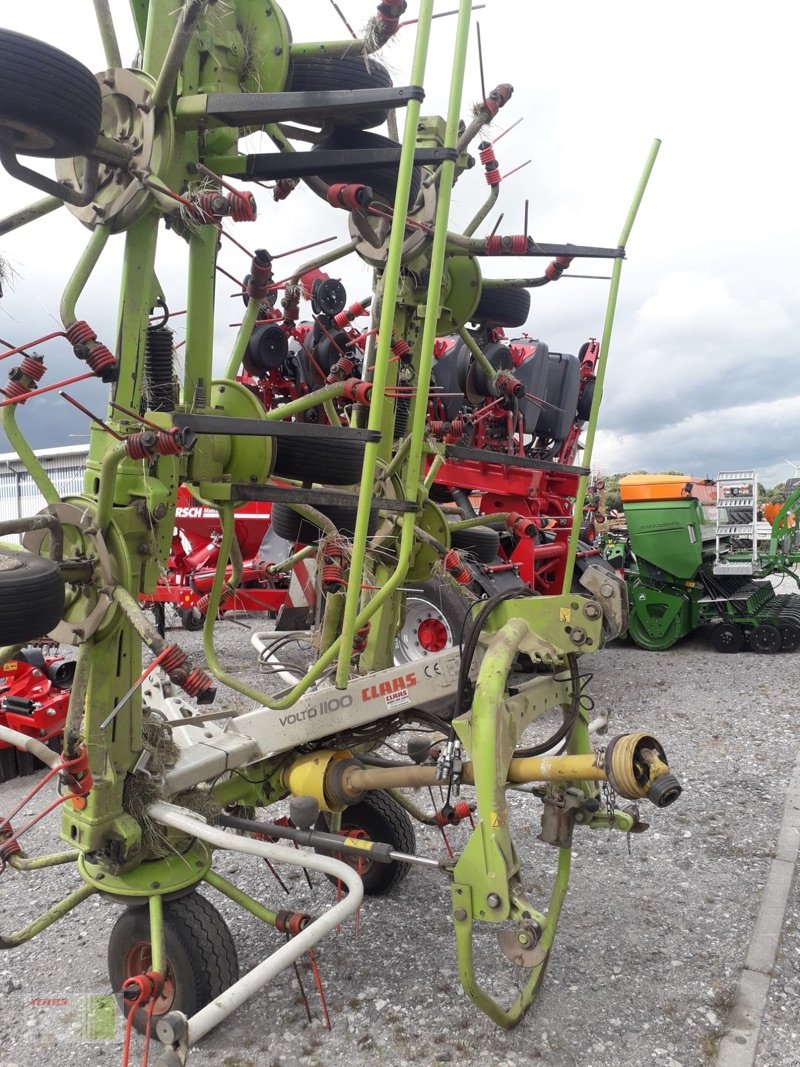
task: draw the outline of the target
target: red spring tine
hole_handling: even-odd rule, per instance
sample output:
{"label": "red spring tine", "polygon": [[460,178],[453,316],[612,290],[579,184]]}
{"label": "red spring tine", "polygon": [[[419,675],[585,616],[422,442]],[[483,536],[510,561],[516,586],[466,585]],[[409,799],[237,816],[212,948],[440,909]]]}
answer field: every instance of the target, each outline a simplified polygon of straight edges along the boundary
{"label": "red spring tine", "polygon": [[43,395],[67,385],[71,385],[84,380],[95,377],[94,373],[90,371],[83,374],[51,384],[51,385],[29,391],[14,397],[3,400],[0,404],[0,408],[13,404],[22,403],[31,397]]}
{"label": "red spring tine", "polygon": [[66,337],[65,331],[55,331],[51,333],[43,336],[25,344],[8,350],[0,354],[0,360],[22,352],[35,345],[43,343],[56,337]]}
{"label": "red spring tine", "polygon": [[320,999],[321,1006],[323,1013],[325,1029],[331,1030],[332,1028],[323,987],[314,949],[310,947],[309,954],[311,962],[312,971]]}

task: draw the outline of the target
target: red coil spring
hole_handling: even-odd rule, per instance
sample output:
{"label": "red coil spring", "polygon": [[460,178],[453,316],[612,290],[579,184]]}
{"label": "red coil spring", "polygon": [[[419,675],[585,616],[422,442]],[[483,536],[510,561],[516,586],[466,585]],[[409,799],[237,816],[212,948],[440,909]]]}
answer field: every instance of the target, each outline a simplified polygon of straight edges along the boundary
{"label": "red coil spring", "polygon": [[489,95],[483,102],[483,106],[492,118],[496,115],[500,108],[504,106],[508,101],[513,93],[513,86],[508,83],[502,83],[495,87]]}
{"label": "red coil spring", "polygon": [[300,298],[299,292],[294,294],[285,293],[281,303],[284,310],[284,320],[296,321],[299,316],[299,306]]}
{"label": "red coil spring", "polygon": [[80,320],[72,324],[66,331],[66,336],[69,342],[74,346],[91,342],[97,340],[97,336],[87,322]]}
{"label": "red coil spring", "polygon": [[148,458],[152,455],[153,449],[153,435],[151,431],[143,431],[129,435],[125,441],[126,450],[128,457],[134,460],[143,460]]}
{"label": "red coil spring", "polygon": [[464,418],[456,418],[450,424],[450,430],[445,434],[444,443],[453,443],[457,441],[464,435],[466,427]]}
{"label": "red coil spring", "polygon": [[96,375],[102,378],[104,373],[109,369],[117,366],[117,360],[107,347],[101,344],[97,344],[90,350],[86,356],[86,361],[89,366]]}
{"label": "red coil spring", "polygon": [[372,384],[368,382],[363,382],[357,379],[348,379],[344,384],[345,386],[343,394],[344,398],[352,403],[369,404],[372,388]]}
{"label": "red coil spring", "polygon": [[330,206],[350,211],[357,211],[370,205],[372,199],[368,185],[353,183],[349,184],[343,183],[335,183],[328,187],[326,198]]}
{"label": "red coil spring", "polygon": [[364,316],[368,313],[366,308],[360,302],[355,302],[346,309],[334,316],[333,321],[340,329],[344,329],[351,321],[357,317]]}
{"label": "red coil spring", "polygon": [[253,194],[248,191],[233,191],[228,197],[229,210],[230,216],[234,222],[252,222],[256,220],[257,216],[257,206]]}
{"label": "red coil spring", "polygon": [[452,576],[458,584],[467,585],[471,583],[472,579],[471,573],[464,565],[458,552],[451,548],[444,557],[444,564],[446,569]]}
{"label": "red coil spring", "polygon": [[323,587],[327,588],[342,585],[346,585],[346,581],[343,568],[340,562],[336,561],[325,562],[322,568],[321,579]]}
{"label": "red coil spring", "polygon": [[181,684],[181,687],[189,696],[196,697],[214,687],[213,679],[204,671],[199,667],[195,667]]}
{"label": "red coil spring", "polygon": [[299,179],[293,178],[285,178],[277,180],[273,187],[273,200],[277,202],[281,201],[287,198],[294,189],[299,183]]}
{"label": "red coil spring", "polygon": [[564,270],[571,265],[573,257],[567,256],[559,256],[547,265],[544,272],[549,281],[559,280]]}
{"label": "red coil spring", "polygon": [[25,355],[20,365],[19,370],[33,381],[38,382],[44,375],[46,368],[42,360],[26,355]]}
{"label": "red coil spring", "polygon": [[[22,854],[22,849],[18,839],[13,837],[13,830],[10,823],[5,822],[0,830],[0,872],[4,869],[11,856]],[[12,838],[9,842],[6,840]]]}
{"label": "red coil spring", "polygon": [[399,26],[399,18],[406,11],[407,5],[406,0],[400,0],[400,2],[392,3],[387,2],[378,4],[376,17],[381,24],[384,32],[390,36],[394,35],[397,31]]}
{"label": "red coil spring", "polygon": [[486,255],[510,254],[515,255],[523,255],[527,252],[528,239],[526,235],[503,236],[497,235],[492,235],[486,239]]}
{"label": "red coil spring", "polygon": [[480,161],[485,167],[488,163],[496,162],[493,143],[485,141],[480,143],[479,148],[479,155]]}
{"label": "red coil spring", "polygon": [[399,359],[402,360],[409,356],[411,349],[408,343],[402,338],[398,337],[393,340],[391,347],[394,356]]}
{"label": "red coil spring", "polygon": [[217,224],[223,215],[221,210],[227,203],[226,199],[218,192],[206,192],[197,194],[192,200],[190,213],[194,221],[203,224]]}
{"label": "red coil spring", "polygon": [[272,261],[264,262],[260,261],[258,257],[254,256],[251,262],[249,278],[247,280],[247,294],[249,298],[260,300],[265,296],[273,280]]}
{"label": "red coil spring", "polygon": [[167,674],[171,674],[184,666],[188,658],[186,653],[177,645],[173,644],[167,648],[167,654],[161,662],[160,666]]}
{"label": "red coil spring", "polygon": [[168,430],[160,431],[156,432],[156,451],[161,455],[178,455],[182,453],[183,447],[180,438],[180,431],[176,428]]}
{"label": "red coil spring", "polygon": [[341,356],[331,369],[326,378],[327,383],[332,384],[344,380],[350,376],[355,365],[354,360],[347,356]]}
{"label": "red coil spring", "polygon": [[441,439],[448,430],[450,424],[447,422],[439,420],[429,420],[428,425],[431,434],[438,439]]}
{"label": "red coil spring", "polygon": [[471,815],[472,811],[470,803],[464,800],[458,800],[453,806],[455,814],[459,819],[467,818]]}
{"label": "red coil spring", "polygon": [[371,624],[367,623],[360,629],[356,633],[353,644],[353,655],[358,654],[362,652],[366,646],[368,636]]}
{"label": "red coil spring", "polygon": [[485,176],[487,183],[491,186],[499,184],[501,180],[499,165],[496,159],[493,145],[487,141],[483,141],[479,146],[479,157],[481,162],[485,168]]}
{"label": "red coil spring", "polygon": [[29,387],[10,377],[2,391],[7,398],[10,399],[20,396],[30,391]]}

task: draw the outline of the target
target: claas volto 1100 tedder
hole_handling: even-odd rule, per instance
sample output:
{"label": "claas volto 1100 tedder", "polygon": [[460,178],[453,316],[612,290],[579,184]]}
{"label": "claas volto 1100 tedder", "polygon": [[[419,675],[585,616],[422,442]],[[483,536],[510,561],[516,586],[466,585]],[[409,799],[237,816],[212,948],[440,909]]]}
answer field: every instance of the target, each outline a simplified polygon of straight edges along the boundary
{"label": "claas volto 1100 tedder", "polygon": [[[415,863],[449,889],[461,981],[469,998],[501,1026],[516,1024],[539,991],[567,886],[574,826],[637,829],[637,810],[616,805],[616,797],[668,806],[681,792],[660,742],[644,731],[620,735],[593,750],[580,660],[626,625],[624,586],[608,568],[586,566],[572,592],[578,524],[571,529],[561,590],[534,597],[511,568],[489,579],[452,540],[475,519],[448,520],[431,491],[438,469],[455,456],[428,425],[435,339],[461,333],[486,291],[480,264],[489,256],[552,261],[602,257],[613,265],[603,340],[596,353],[583,459],[589,463],[624,249],[657,149],[652,149],[616,247],[540,244],[526,234],[474,236],[497,195],[493,191],[465,233],[448,227],[453,183],[468,180],[469,146],[512,95],[508,84],[494,89],[460,120],[471,0],[460,0],[452,17],[451,83],[444,117],[421,115],[434,4],[419,0],[409,83],[396,88],[372,55],[398,31],[406,3],[380,3],[359,40],[298,43],[273,0],[138,0],[130,6],[141,50],[134,66],[123,67],[108,4],[97,1],[107,68],[96,75],[59,50],[17,33],[0,31],[0,160],[10,174],[46,195],[0,223],[0,234],[65,205],[89,236],[60,301],[61,327],[0,353],[13,361],[2,405],[2,426],[47,501],[39,516],[2,524],[3,534],[22,533],[23,551],[4,545],[0,573],[0,638],[4,660],[44,632],[78,650],[61,753],[5,727],[0,737],[41,758],[60,785],[61,837],[69,851],[31,858],[22,851],[27,820],[10,811],[0,826],[7,877],[63,863],[77,882],[55,906],[0,944],[18,947],[95,893],[122,906],[109,949],[110,979],[132,1026],[158,1033],[160,1067],[178,1065],[211,1028],[357,910],[364,891],[386,891]],[[279,564],[286,573],[313,556],[316,576],[312,663],[288,691],[262,692],[228,670],[216,653],[214,624],[220,601],[242,578],[233,529],[238,508],[255,499],[279,503],[320,533]],[[369,337],[358,378],[345,361],[325,386],[269,408],[236,378],[256,326],[278,293],[281,336],[296,338],[302,277],[353,252],[373,269]],[[258,220],[248,181],[272,182],[276,213],[304,195],[300,181],[348,218],[348,240],[277,277],[265,248],[246,253],[241,275],[247,306],[219,373],[212,368],[215,273],[220,237]],[[48,390],[41,347],[65,345],[78,357],[71,381],[95,375],[110,385],[107,411],[94,415],[83,492],[61,499],[17,424],[16,411]],[[221,539],[204,628],[204,667],[158,633],[138,601],[153,591],[170,548],[179,486],[219,515]],[[272,909],[221,876],[212,862],[220,849],[323,872],[347,890],[322,916]],[[423,668],[393,660],[408,585],[441,575],[465,604],[461,641],[427,657]],[[440,784],[448,801],[443,817],[456,818],[460,791],[474,795],[475,828],[460,854],[444,859],[414,855],[408,791]],[[521,784],[541,819],[541,840],[558,854],[550,901],[529,900],[510,823],[507,790]],[[242,978],[229,929],[200,890],[209,885],[291,938]],[[124,244],[117,334],[110,347],[79,314],[85,287],[111,243]],[[513,429],[527,387],[515,368],[496,365],[476,340],[463,340],[488,393]],[[477,976],[472,951],[476,923],[494,926],[502,952],[518,969],[506,1004]],[[166,292],[153,267],[166,228],[186,243],[185,291]],[[169,310],[185,300],[186,343],[180,371],[172,345],[152,336]],[[413,723],[425,742],[391,764],[372,755],[382,740]],[[241,696],[240,706],[219,713],[209,709],[218,682]],[[275,150],[249,154],[239,142],[252,130],[263,131]],[[571,466],[579,516],[588,468]],[[546,273],[502,280],[512,290],[549,280]],[[402,140],[367,132],[385,121],[392,132],[404,113]],[[288,797],[290,819],[263,811]],[[333,519],[345,510],[356,518],[346,534]],[[540,525],[522,521],[519,536],[539,537]],[[331,333],[324,304],[315,317]],[[40,161],[57,159],[54,179]]]}

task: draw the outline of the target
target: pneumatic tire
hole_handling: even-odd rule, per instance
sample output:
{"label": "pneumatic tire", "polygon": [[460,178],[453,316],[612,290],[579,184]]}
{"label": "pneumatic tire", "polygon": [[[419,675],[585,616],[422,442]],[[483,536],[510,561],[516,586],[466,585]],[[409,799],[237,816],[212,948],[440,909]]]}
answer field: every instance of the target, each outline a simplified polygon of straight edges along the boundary
{"label": "pneumatic tire", "polygon": [[[413,825],[407,812],[391,795],[383,791],[375,791],[366,793],[362,801],[349,807],[342,812],[340,832],[344,835],[351,831],[363,831],[368,839],[390,844],[393,851],[415,854],[416,843]],[[388,864],[362,860],[361,874],[365,895],[378,896],[390,893],[405,879],[409,871],[409,864],[393,860]],[[328,823],[321,814],[317,821],[316,830],[328,831]],[[357,861],[349,856],[340,858],[357,868]]]}
{"label": "pneumatic tire", "polygon": [[[390,88],[392,84],[391,76],[385,66],[372,58],[359,53],[340,56],[322,56],[311,58],[293,58],[288,92],[316,92]],[[336,116],[337,125],[366,129],[382,125],[387,119],[387,108],[376,108]]]}
{"label": "pneumatic tire", "polygon": [[530,313],[531,295],[527,289],[511,287],[492,287],[484,286],[477,306],[471,317],[472,321],[494,326],[511,327],[519,327],[525,324]]}
{"label": "pneumatic tire", "polygon": [[[151,1033],[160,1017],[174,1009],[190,1017],[232,985],[238,979],[239,971],[235,946],[227,925],[212,904],[194,891],[185,896],[164,903],[163,912],[166,965],[165,985],[152,1014]],[[108,947],[108,971],[113,993],[122,1005],[122,988],[125,980],[150,970],[152,961],[150,939],[149,908],[133,907],[125,910],[113,926]],[[147,1022],[145,1008],[139,1008],[134,1015],[133,1025],[138,1032],[145,1033]]]}
{"label": "pneumatic tire", "polygon": [[19,154],[55,158],[82,155],[94,147],[101,129],[102,103],[100,86],[90,70],[66,53],[32,37],[2,29],[0,33],[0,134],[10,136]]}
{"label": "pneumatic tire", "polygon": [[61,619],[64,608],[65,588],[61,570],[55,562],[24,551],[16,552],[0,552],[0,645],[16,645],[43,637],[57,626]]}
{"label": "pneumatic tire", "polygon": [[[363,184],[370,187],[375,198],[393,208],[397,188],[398,168],[397,164],[382,164],[365,167],[343,163],[339,170],[326,172],[322,180],[328,185],[343,183]],[[351,151],[390,148],[400,148],[398,142],[384,136],[340,125],[314,145],[314,150],[326,150]],[[415,165],[412,172],[408,206],[413,205],[421,187],[421,169]]]}

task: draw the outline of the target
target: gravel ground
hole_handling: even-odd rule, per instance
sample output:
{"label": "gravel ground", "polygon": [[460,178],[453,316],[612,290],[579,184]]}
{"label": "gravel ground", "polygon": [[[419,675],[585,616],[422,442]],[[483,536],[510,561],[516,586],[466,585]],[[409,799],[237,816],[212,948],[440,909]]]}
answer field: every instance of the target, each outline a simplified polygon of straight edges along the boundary
{"label": "gravel ground", "polygon": [[[778,830],[786,788],[800,745],[800,728],[795,709],[798,656],[716,655],[699,635],[660,655],[621,644],[584,660],[596,706],[611,711],[611,734],[644,727],[660,738],[685,789],[678,803],[663,813],[649,806],[650,832],[627,839],[622,835],[576,830],[571,883],[543,991],[520,1027],[508,1033],[499,1031],[463,997],[458,983],[447,886],[442,877],[414,867],[391,899],[370,899],[362,910],[358,938],[352,923],[323,942],[318,955],[334,1029],[325,1031],[311,975],[303,974],[314,1018],[309,1024],[293,973],[286,972],[205,1039],[189,1059],[196,1067],[287,1067],[298,1062],[309,1067],[436,1064],[548,1065],[574,1067],[699,1067],[713,1062],[747,949]],[[96,1042],[81,1036],[80,1015],[88,996],[107,993],[105,942],[119,909],[93,898],[33,942],[0,958],[0,1065],[6,1067],[47,1063],[51,1067],[120,1062],[122,1027],[117,1018],[115,1037]],[[800,991],[800,907],[794,886],[759,1045],[758,1067],[798,1067],[798,1002]],[[332,889],[318,878],[311,892],[296,869],[283,872],[292,896],[285,896],[259,860],[224,855],[216,868],[272,906],[319,912],[332,901]],[[26,876],[8,870],[0,880],[0,907],[4,929],[21,926],[75,883],[75,873],[63,868]],[[527,798],[517,798],[514,831],[532,900],[544,906],[556,851],[536,841],[538,815]],[[232,928],[244,972],[278,944],[278,935],[207,890]],[[223,659],[248,672],[256,661],[245,630],[229,621],[218,628]],[[30,853],[55,847],[54,818],[27,838]],[[444,845],[437,831],[418,829],[418,851],[439,855]],[[22,792],[19,781],[0,786],[0,810],[6,810]],[[489,930],[479,946],[493,962],[500,955]],[[452,845],[460,847],[468,831],[459,827],[451,832]],[[186,649],[199,648],[199,635],[181,635]]]}

